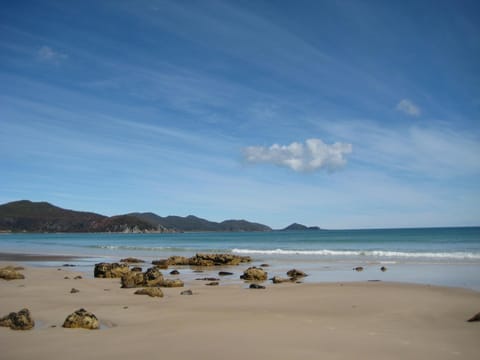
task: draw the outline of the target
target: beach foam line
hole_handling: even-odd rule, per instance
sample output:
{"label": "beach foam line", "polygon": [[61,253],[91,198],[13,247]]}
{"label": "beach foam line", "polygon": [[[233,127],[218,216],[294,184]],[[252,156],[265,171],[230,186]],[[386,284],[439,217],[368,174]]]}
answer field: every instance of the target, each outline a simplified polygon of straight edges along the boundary
{"label": "beach foam line", "polygon": [[394,251],[372,250],[360,250],[356,251],[350,250],[329,250],[325,249],[319,250],[293,250],[275,249],[271,250],[251,249],[242,249],[234,248],[231,252],[239,254],[278,255],[307,255],[330,256],[366,256],[392,258],[425,258],[448,259],[480,259],[480,253],[462,252],[404,252]]}

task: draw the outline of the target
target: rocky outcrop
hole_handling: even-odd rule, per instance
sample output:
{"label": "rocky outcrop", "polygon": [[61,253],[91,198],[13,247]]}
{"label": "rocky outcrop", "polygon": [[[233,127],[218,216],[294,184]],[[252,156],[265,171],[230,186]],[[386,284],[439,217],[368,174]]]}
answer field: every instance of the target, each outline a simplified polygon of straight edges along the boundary
{"label": "rocky outcrop", "polygon": [[151,297],[163,297],[164,295],[161,289],[160,289],[156,287],[152,287],[150,288],[143,288],[136,291],[135,292],[134,294],[139,295],[147,295]]}
{"label": "rocky outcrop", "polygon": [[182,281],[178,279],[164,279],[160,284],[159,286],[161,287],[165,287],[169,288],[174,287],[183,287],[184,285],[183,281]]}
{"label": "rocky outcrop", "polygon": [[185,290],[180,293],[180,295],[193,295],[193,294],[192,290],[188,289],[189,290]]}
{"label": "rocky outcrop", "polygon": [[309,276],[306,273],[300,270],[294,269],[287,271],[287,276],[289,276],[292,280],[295,279],[304,277]]}
{"label": "rocky outcrop", "polygon": [[144,273],[135,271],[131,271],[124,274],[121,279],[122,288],[149,287],[153,287],[158,286],[164,281],[163,274],[155,267],[147,269]]}
{"label": "rocky outcrop", "polygon": [[152,261],[152,264],[162,267],[175,266],[212,266],[235,265],[239,265],[240,263],[251,262],[251,258],[247,256],[240,256],[232,254],[202,254],[200,253],[190,258],[185,257],[181,256],[173,256],[166,259]]}
{"label": "rocky outcrop", "polygon": [[35,323],[31,316],[29,309],[21,309],[18,313],[12,312],[8,315],[0,319],[0,326],[9,327],[14,330],[28,330],[34,327]]}
{"label": "rocky outcrop", "polygon": [[63,325],[64,328],[78,328],[91,329],[89,330],[95,329],[99,329],[100,325],[99,321],[95,315],[82,308],[81,308],[68,316],[64,322]]}
{"label": "rocky outcrop", "polygon": [[118,263],[99,263],[95,264],[94,273],[94,278],[120,278],[124,275],[130,271],[128,264],[122,263],[124,264]]}
{"label": "rocky outcrop", "polygon": [[129,263],[134,264],[143,263],[146,261],[137,258],[131,257],[126,257],[128,258],[121,259],[120,262],[125,263]]}
{"label": "rocky outcrop", "polygon": [[17,268],[11,266],[7,266],[7,267],[0,268],[0,278],[7,280],[10,280],[23,279],[26,277],[15,269]]}
{"label": "rocky outcrop", "polygon": [[241,279],[249,281],[263,281],[267,280],[268,276],[267,271],[266,273],[263,269],[254,267],[251,267],[244,271],[243,275],[240,276]]}

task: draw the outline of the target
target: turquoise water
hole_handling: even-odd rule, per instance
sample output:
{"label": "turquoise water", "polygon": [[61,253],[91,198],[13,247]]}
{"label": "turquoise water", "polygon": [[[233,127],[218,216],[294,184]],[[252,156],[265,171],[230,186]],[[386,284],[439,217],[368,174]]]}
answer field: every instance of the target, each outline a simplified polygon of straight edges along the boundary
{"label": "turquoise water", "polygon": [[[77,261],[80,267],[90,269],[92,264],[101,260],[114,261],[127,256],[140,257],[148,261],[175,255],[191,256],[198,252],[227,252],[252,256],[255,265],[270,263],[269,273],[280,274],[292,267],[301,268],[309,272],[308,281],[359,281],[372,280],[395,281],[465,287],[480,290],[480,227],[464,228],[345,230],[251,233],[194,233],[172,234],[5,234],[0,236],[0,252],[75,255],[85,258]],[[366,269],[359,274],[351,269],[356,266],[362,266]],[[388,272],[378,271],[381,266],[387,266]]]}

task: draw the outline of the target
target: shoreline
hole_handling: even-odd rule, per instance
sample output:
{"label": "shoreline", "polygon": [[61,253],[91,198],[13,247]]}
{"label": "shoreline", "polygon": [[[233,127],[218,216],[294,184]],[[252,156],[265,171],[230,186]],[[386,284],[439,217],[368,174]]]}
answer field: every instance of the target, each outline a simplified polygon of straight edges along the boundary
{"label": "shoreline", "polygon": [[[304,359],[350,359],[360,356],[375,359],[433,358],[438,359],[477,359],[479,349],[480,323],[466,323],[468,319],[480,310],[480,293],[473,290],[426,285],[379,282],[276,284],[265,282],[266,289],[258,290],[247,289],[245,284],[231,284],[214,287],[206,286],[204,282],[192,281],[186,283],[184,288],[162,288],[164,298],[153,298],[132,294],[137,289],[121,289],[119,279],[73,278],[82,273],[74,268],[41,268],[25,267],[25,280],[0,281],[0,307],[2,316],[25,307],[30,309],[37,324],[31,331],[16,331],[0,327],[0,344],[4,358],[15,360],[34,357],[40,359],[85,359],[85,349],[96,357],[121,359],[142,358],[156,354],[177,359],[195,358],[222,359],[228,357],[234,360],[249,358]],[[67,315],[80,308],[84,308],[96,314],[102,325],[102,330],[65,329],[61,326]],[[194,296],[179,295],[184,289],[192,289]],[[76,294],[69,293],[73,286],[81,291]]]}

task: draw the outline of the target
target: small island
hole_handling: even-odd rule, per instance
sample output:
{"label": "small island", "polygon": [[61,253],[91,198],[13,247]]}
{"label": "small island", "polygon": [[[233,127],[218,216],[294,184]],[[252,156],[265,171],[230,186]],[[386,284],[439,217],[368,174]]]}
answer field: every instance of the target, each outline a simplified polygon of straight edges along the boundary
{"label": "small island", "polygon": [[296,223],[294,223],[281,230],[282,231],[315,231],[322,230],[320,227],[316,226],[311,226],[309,227],[302,224]]}

